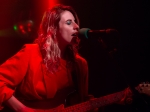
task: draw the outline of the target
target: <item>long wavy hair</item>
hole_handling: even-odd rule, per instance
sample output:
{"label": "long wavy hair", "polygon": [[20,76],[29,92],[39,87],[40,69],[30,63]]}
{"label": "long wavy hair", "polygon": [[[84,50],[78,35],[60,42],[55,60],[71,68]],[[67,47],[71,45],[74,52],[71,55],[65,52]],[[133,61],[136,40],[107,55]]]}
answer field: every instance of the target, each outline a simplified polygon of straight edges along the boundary
{"label": "long wavy hair", "polygon": [[[58,45],[56,34],[57,31],[59,27],[59,22],[61,18],[61,13],[67,10],[71,12],[75,18],[77,24],[79,25],[79,21],[78,17],[76,13],[72,7],[63,5],[62,4],[58,4],[53,7],[54,8],[49,9],[46,11],[45,12],[40,25],[38,33],[38,37],[34,42],[39,44],[43,59],[44,62],[48,70],[49,71],[53,73],[54,72],[57,70],[60,64],[60,59],[61,53],[60,49]],[[75,54],[76,54],[78,50],[79,41],[81,41],[77,37],[73,39],[74,44],[72,45],[68,45],[66,49],[65,56],[66,60],[69,62],[74,62],[75,60]]]}

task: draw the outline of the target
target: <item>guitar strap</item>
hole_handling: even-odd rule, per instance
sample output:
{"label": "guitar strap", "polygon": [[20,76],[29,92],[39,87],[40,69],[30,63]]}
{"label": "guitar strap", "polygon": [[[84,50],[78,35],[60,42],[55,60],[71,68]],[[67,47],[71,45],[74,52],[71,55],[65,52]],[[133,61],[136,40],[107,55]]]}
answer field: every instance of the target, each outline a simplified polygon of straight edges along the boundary
{"label": "guitar strap", "polygon": [[[74,85],[76,91],[79,96],[79,100],[78,98],[79,102],[82,102],[83,100],[82,96],[82,92],[80,91],[81,87],[80,85],[81,85],[80,81],[81,83],[80,79],[80,77],[79,73],[80,75],[79,70],[75,69],[77,70],[73,70],[72,73],[72,78]],[[77,66],[77,68],[78,68],[78,67]]]}
{"label": "guitar strap", "polygon": [[72,63],[73,65],[72,71],[71,73],[73,82],[75,86],[75,88],[77,91],[79,95],[80,102],[83,102],[85,97],[86,96],[88,92],[86,91],[88,91],[87,88],[88,84],[87,86],[87,76],[86,78],[87,73],[86,72],[88,68],[87,69],[87,64],[80,58],[81,57],[72,50],[75,49],[71,46],[68,46],[66,49],[67,54],[66,56],[66,60],[67,58],[68,62],[70,61],[74,63]]}
{"label": "guitar strap", "polygon": [[77,80],[77,74],[76,70],[73,70],[71,73],[73,82],[75,87],[75,90],[78,91],[78,80],[77,82],[78,78]]}
{"label": "guitar strap", "polygon": [[72,71],[72,79],[74,83],[75,87],[75,90],[76,88],[78,95],[79,93],[79,102],[83,102],[86,96],[85,92],[86,93],[87,93],[86,90],[86,86],[87,86],[84,79],[85,79],[84,76],[84,71],[83,73],[84,69],[84,66],[80,65],[80,63],[76,62],[75,70]]}

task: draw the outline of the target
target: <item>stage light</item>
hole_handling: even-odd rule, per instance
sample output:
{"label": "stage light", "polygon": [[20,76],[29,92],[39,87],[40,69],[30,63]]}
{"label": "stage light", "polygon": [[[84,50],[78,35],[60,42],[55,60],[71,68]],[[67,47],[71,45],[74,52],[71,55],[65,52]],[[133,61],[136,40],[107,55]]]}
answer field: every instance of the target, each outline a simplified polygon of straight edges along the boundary
{"label": "stage light", "polygon": [[20,35],[28,35],[33,31],[33,27],[34,25],[32,20],[26,20],[28,21],[24,21],[16,23],[13,28],[14,28],[15,31]]}
{"label": "stage light", "polygon": [[50,0],[48,1],[49,3],[49,8],[51,8],[56,4],[58,3],[57,0]]}
{"label": "stage light", "polygon": [[15,24],[13,28],[16,32],[17,29],[17,26]]}

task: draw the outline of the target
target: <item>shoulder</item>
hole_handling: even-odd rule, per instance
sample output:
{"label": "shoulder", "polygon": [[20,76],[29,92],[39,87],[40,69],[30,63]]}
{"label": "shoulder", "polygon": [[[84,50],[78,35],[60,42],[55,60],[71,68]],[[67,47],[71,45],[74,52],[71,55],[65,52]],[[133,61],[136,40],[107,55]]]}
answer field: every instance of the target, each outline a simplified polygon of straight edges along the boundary
{"label": "shoulder", "polygon": [[39,49],[39,45],[37,44],[25,44],[23,47],[23,48],[28,49]]}
{"label": "shoulder", "polygon": [[87,77],[88,75],[88,64],[85,58],[84,58],[78,54],[76,56],[76,60],[79,71],[79,74],[84,77]]}
{"label": "shoulder", "polygon": [[82,55],[76,54],[76,58],[79,63],[82,63],[87,64],[87,63],[86,59],[81,56]]}
{"label": "shoulder", "polygon": [[22,50],[30,53],[35,52],[40,50],[39,47],[39,45],[37,44],[24,44],[21,50],[22,52]]}
{"label": "shoulder", "polygon": [[26,55],[26,57],[29,56],[33,56],[40,55],[40,49],[38,44],[24,44],[17,54],[19,56]]}

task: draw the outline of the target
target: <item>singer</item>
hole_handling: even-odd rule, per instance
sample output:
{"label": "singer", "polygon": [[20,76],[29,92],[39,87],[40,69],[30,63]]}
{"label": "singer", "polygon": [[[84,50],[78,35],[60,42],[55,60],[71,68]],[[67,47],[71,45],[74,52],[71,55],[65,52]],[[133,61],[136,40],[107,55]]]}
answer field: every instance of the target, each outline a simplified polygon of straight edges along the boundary
{"label": "singer", "polygon": [[[88,96],[88,70],[87,61],[78,54],[78,49],[79,39],[76,34],[77,34],[79,27],[79,21],[75,11],[74,11],[72,7],[68,6],[61,5],[57,5],[51,9],[47,10],[44,15],[39,29],[39,33],[38,37],[33,44],[28,44],[24,45],[20,51],[5,62],[0,66],[0,108],[3,112],[9,108],[16,112],[34,112],[43,109],[43,111],[54,108],[62,104],[66,106],[82,102],[87,100],[92,95]],[[68,97],[68,102],[65,102]],[[69,99],[70,95],[72,97]]]}
{"label": "singer", "polygon": [[[79,55],[78,50],[78,46],[80,41],[77,35],[79,28],[79,21],[75,11],[74,11],[72,7],[59,4],[50,9],[45,12],[39,28],[38,35],[33,44],[25,44],[20,51],[3,63],[0,67],[0,110],[3,112],[9,112],[13,111],[18,112],[37,112],[62,111],[67,106],[68,106],[83,102],[87,100],[93,100],[93,96],[88,94],[88,67],[87,62],[84,58]],[[83,108],[69,108],[76,112],[80,109],[82,112],[91,110],[92,111],[97,111],[97,108]]]}

